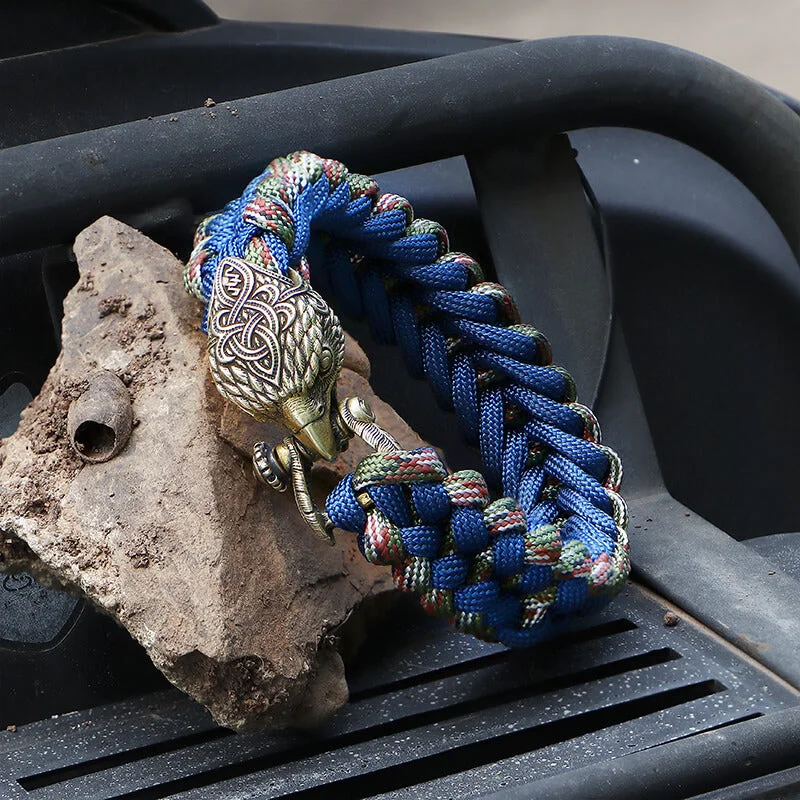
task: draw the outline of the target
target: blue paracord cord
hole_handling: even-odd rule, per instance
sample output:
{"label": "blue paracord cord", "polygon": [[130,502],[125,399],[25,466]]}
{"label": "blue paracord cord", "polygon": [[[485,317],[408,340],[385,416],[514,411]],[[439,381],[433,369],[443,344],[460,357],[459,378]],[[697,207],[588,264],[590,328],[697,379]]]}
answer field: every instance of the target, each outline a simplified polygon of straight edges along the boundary
{"label": "blue paracord cord", "polygon": [[[337,526],[358,533],[362,553],[376,563],[391,563],[397,586],[420,594],[425,608],[451,618],[460,629],[513,646],[530,644],[555,631],[574,614],[598,609],[622,587],[629,571],[626,511],[617,491],[622,474],[618,457],[599,442],[599,428],[591,411],[575,401],[575,386],[566,371],[550,364],[550,347],[543,334],[520,322],[513,302],[503,287],[483,281],[479,266],[469,256],[449,251],[446,233],[438,223],[414,219],[409,202],[393,194],[380,194],[374,179],[350,173],[338,162],[301,152],[274,161],[238,198],[199,226],[185,277],[187,288],[208,303],[220,258],[232,256],[287,272],[291,266],[308,279],[312,263],[315,289],[335,294],[345,315],[367,319],[377,341],[400,345],[411,375],[428,379],[439,405],[455,412],[467,442],[480,448],[485,474],[466,471],[450,474],[431,448],[368,457],[332,491],[325,508]],[[370,499],[368,510],[362,508],[364,492]]]}

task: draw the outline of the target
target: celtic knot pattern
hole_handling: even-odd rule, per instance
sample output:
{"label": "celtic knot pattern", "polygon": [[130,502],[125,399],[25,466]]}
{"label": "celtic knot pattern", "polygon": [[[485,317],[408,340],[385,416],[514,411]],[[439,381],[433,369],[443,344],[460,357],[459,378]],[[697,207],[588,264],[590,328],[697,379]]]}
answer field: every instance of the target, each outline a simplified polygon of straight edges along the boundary
{"label": "celtic knot pattern", "polygon": [[333,361],[343,339],[338,321],[324,301],[294,269],[284,275],[275,267],[230,257],[222,260],[216,274],[208,314],[209,352],[212,372],[224,395],[260,420],[280,417],[277,406],[283,399],[303,391],[319,372],[319,364],[326,361],[325,351],[331,352],[328,361]]}

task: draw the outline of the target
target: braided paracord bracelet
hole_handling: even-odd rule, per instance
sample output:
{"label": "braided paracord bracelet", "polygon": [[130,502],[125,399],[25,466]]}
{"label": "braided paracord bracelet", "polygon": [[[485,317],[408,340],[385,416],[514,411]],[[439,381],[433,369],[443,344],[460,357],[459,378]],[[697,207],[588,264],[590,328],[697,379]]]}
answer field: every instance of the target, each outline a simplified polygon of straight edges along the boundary
{"label": "braided paracord bracelet", "polygon": [[[589,409],[578,403],[571,376],[551,362],[549,342],[530,325],[521,324],[513,300],[502,286],[484,281],[479,265],[467,255],[449,252],[447,234],[438,223],[414,218],[410,203],[399,195],[381,194],[374,179],[351,173],[341,164],[303,151],[273,161],[236,200],[200,224],[184,277],[187,289],[208,304],[202,325],[209,333],[210,366],[221,392],[258,419],[281,419],[295,434],[284,453],[284,467],[303,457],[334,457],[344,444],[342,413],[336,414],[330,399],[342,359],[343,337],[336,317],[306,282],[311,277],[336,295],[344,313],[368,320],[377,341],[400,344],[412,376],[427,378],[441,407],[455,412],[467,442],[479,446],[485,475],[469,470],[450,473],[432,448],[383,450],[367,457],[332,491],[325,506],[331,524],[356,533],[362,554],[373,563],[391,565],[397,588],[417,593],[427,611],[449,618],[460,630],[510,646],[527,646],[552,634],[574,615],[600,609],[623,585],[630,570],[626,508],[617,492],[621,478],[620,458],[601,443],[597,421]],[[281,468],[257,450],[255,464],[271,480]]]}

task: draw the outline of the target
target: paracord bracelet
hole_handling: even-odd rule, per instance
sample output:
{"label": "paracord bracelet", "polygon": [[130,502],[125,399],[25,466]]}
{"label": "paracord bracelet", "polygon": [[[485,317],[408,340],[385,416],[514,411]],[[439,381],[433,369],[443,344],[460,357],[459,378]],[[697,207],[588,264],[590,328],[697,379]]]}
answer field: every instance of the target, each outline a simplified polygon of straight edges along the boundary
{"label": "paracord bracelet", "polygon": [[[449,618],[460,630],[510,646],[528,646],[548,636],[576,614],[597,610],[622,588],[630,570],[626,506],[617,493],[623,472],[617,454],[600,443],[600,430],[592,411],[577,402],[574,383],[566,371],[552,364],[548,340],[530,325],[521,323],[514,302],[502,286],[484,281],[479,265],[467,255],[449,251],[446,232],[438,223],[415,218],[408,200],[380,191],[374,179],[349,172],[341,163],[302,151],[274,160],[237,199],[199,225],[184,276],[187,289],[207,304],[202,327],[209,333],[209,367],[222,394],[258,420],[280,420],[293,434],[273,449],[261,442],[254,449],[255,473],[280,490],[292,484],[300,511],[317,533],[330,538],[334,526],[357,533],[361,552],[373,563],[391,565],[397,588],[419,594],[425,610]],[[432,448],[406,451],[376,425],[367,405],[353,397],[337,403],[335,386],[342,362],[345,338],[336,315],[309,285],[312,263],[316,280],[334,292],[345,314],[367,318],[377,341],[400,344],[412,376],[427,378],[441,407],[455,411],[467,443],[479,446],[485,475],[469,470],[450,473]],[[332,490],[324,512],[314,507],[308,488],[308,471],[314,458],[335,459],[354,434],[378,448]]]}

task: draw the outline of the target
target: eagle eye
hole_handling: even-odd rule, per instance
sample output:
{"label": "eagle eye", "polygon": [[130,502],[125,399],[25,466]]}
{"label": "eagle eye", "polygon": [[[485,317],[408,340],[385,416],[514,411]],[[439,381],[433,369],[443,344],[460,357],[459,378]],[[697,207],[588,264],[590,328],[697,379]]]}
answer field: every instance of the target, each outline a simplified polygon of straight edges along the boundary
{"label": "eagle eye", "polygon": [[320,369],[322,373],[326,373],[330,371],[333,363],[333,356],[331,351],[328,347],[323,347],[320,358]]}

